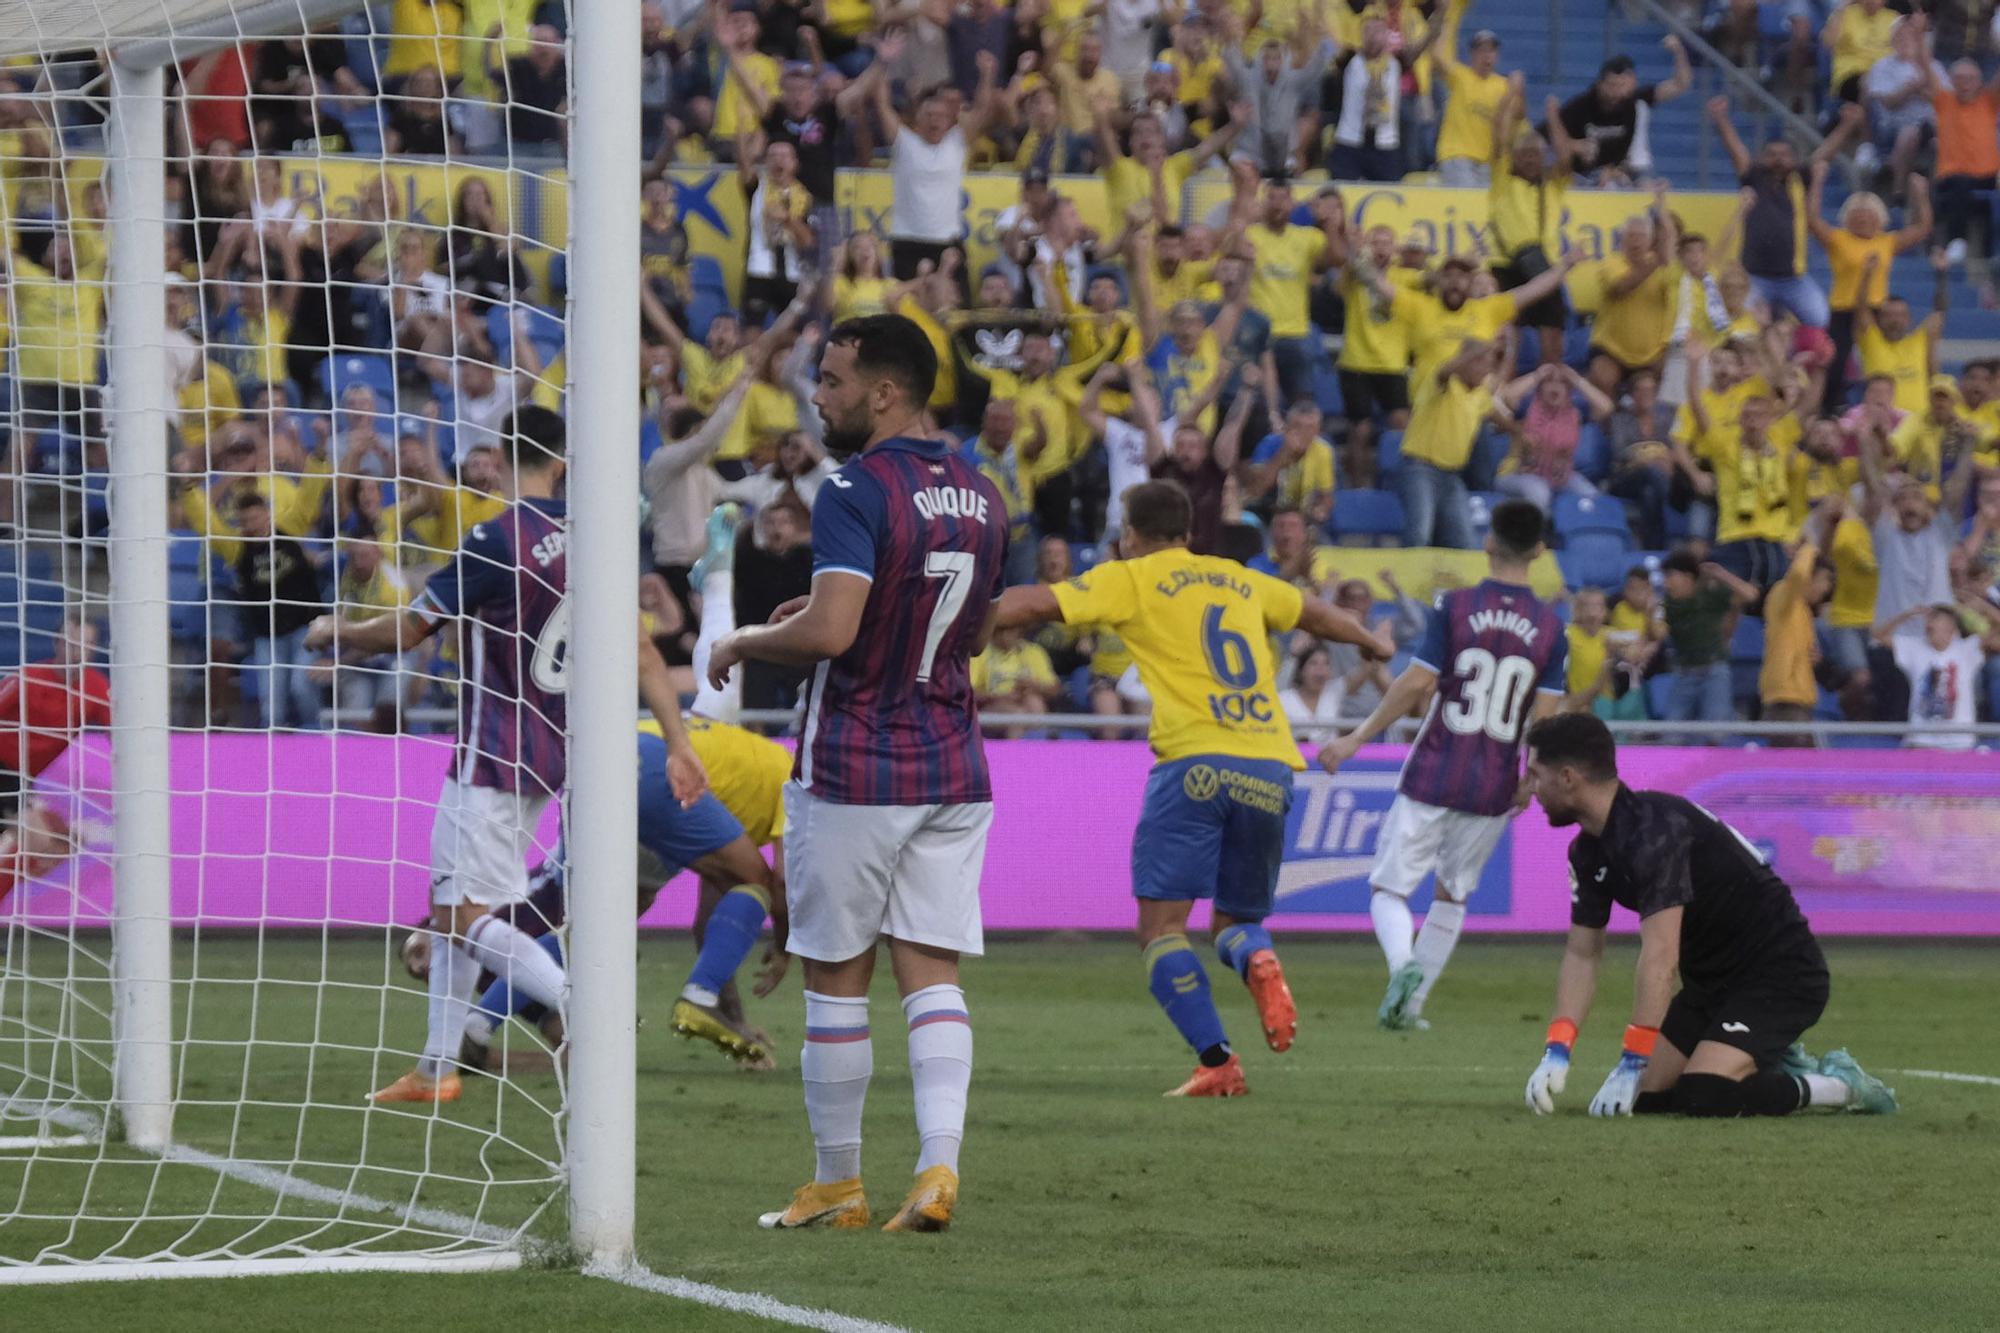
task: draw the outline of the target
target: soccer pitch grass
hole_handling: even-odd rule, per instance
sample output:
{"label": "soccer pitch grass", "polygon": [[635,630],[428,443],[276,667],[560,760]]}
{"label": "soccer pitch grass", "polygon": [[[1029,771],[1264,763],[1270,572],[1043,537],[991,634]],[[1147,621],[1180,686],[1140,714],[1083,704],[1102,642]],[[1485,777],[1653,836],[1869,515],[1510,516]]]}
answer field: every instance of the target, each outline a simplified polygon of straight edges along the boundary
{"label": "soccer pitch grass", "polygon": [[[1521,1088],[1539,1056],[1560,943],[1468,939],[1432,1002],[1433,1032],[1389,1035],[1372,1026],[1384,974],[1372,940],[1280,941],[1302,1017],[1298,1044],[1283,1057],[1263,1050],[1247,994],[1209,960],[1222,1010],[1246,1062],[1252,1096],[1222,1103],[1162,1100],[1193,1064],[1146,992],[1135,947],[1105,939],[1000,940],[965,972],[977,1048],[959,1220],[946,1236],[760,1232],[753,1221],[811,1175],[811,1150],[795,1071],[803,1019],[798,970],[752,1014],[776,1035],[782,1070],[753,1076],[668,1034],[665,1017],[691,954],[685,938],[647,939],[641,955],[639,1250],[652,1270],[829,1311],[928,1330],[1320,1328],[1344,1325],[1439,1329],[1650,1323],[1727,1328],[1988,1328],[2000,1303],[2000,1266],[1992,1262],[1992,1189],[2000,1174],[2000,1087],[1888,1073],[1921,1068],[2000,1077],[1991,1021],[2000,965],[1991,946],[1830,944],[1834,999],[1809,1048],[1844,1045],[1899,1089],[1901,1115],[1733,1122],[1593,1121],[1584,1110],[1616,1054],[1636,951],[1630,937],[1615,943],[1558,1117],[1527,1113]],[[0,1289],[0,1327],[46,1330],[116,1327],[141,1309],[147,1333],[215,1327],[304,1328],[538,1329],[569,1326],[747,1329],[771,1324],[555,1270],[472,1277],[361,1276]],[[916,1152],[902,1024],[885,966],[877,983],[865,1174],[879,1221],[901,1200]],[[316,1100],[367,1092],[368,1057],[322,1049],[309,1070]],[[237,1155],[291,1160],[297,1113],[241,1117]],[[191,1048],[187,1078],[213,1093],[240,1081],[244,1055],[221,1044]],[[366,1141],[370,1161],[405,1161],[424,1126],[375,1120]],[[384,974],[380,944],[334,942],[327,966],[355,982]],[[266,975],[317,975],[319,942],[267,941]],[[491,1124],[497,1091],[480,1079],[445,1118]],[[193,1147],[230,1151],[218,1117],[196,1113],[177,1126]],[[264,987],[257,1029],[279,1021],[270,1006],[313,1006],[311,987]],[[392,996],[391,1032],[419,1041],[421,995]],[[250,941],[204,941],[206,968],[252,964]],[[251,990],[224,987],[202,1004],[238,1008],[247,1033]],[[0,1157],[0,1207],[19,1196],[21,1164]],[[215,1178],[190,1167],[179,1179],[198,1212]],[[18,1255],[31,1230],[0,1223],[0,1252]],[[519,1093],[554,1098],[553,1076],[528,1074]],[[434,1160],[449,1161],[461,1139],[440,1134]],[[307,1143],[311,1156],[338,1162],[341,1145]],[[448,1189],[421,1201],[463,1209]]]}

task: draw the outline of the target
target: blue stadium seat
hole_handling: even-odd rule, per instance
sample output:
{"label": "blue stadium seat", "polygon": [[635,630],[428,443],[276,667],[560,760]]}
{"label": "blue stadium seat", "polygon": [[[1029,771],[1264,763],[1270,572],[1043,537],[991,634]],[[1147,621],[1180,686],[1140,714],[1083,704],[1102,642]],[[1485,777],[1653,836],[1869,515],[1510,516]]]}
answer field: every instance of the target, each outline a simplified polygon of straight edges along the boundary
{"label": "blue stadium seat", "polygon": [[1377,464],[1379,481],[1386,486],[1391,485],[1400,470],[1404,432],[1400,430],[1385,430],[1377,438]]}
{"label": "blue stadium seat", "polygon": [[1345,417],[1344,399],[1340,391],[1337,373],[1331,364],[1322,359],[1314,366],[1314,398],[1323,415],[1329,417]]}
{"label": "blue stadium seat", "polygon": [[1079,575],[1093,568],[1103,557],[1098,545],[1094,543],[1073,543],[1071,547],[1071,559],[1073,572]]}
{"label": "blue stadium seat", "polygon": [[1630,562],[1629,543],[1622,537],[1605,532],[1585,531],[1571,538],[1556,554],[1567,584],[1572,587],[1595,586],[1611,591],[1621,586]]}
{"label": "blue stadium seat", "polygon": [[1555,498],[1553,519],[1556,533],[1566,546],[1572,538],[1591,533],[1618,536],[1629,551],[1633,545],[1623,503],[1608,496],[1581,496],[1562,494]]}
{"label": "blue stadium seat", "polygon": [[338,402],[342,392],[353,384],[365,384],[375,391],[380,406],[391,411],[396,399],[396,376],[393,363],[389,355],[345,353],[326,359],[319,368],[320,385],[330,401]]}
{"label": "blue stadium seat", "polygon": [[726,305],[729,298],[726,279],[720,263],[711,256],[697,254],[689,257],[689,271],[690,285],[694,293],[710,292],[720,297]]}
{"label": "blue stadium seat", "polygon": [[564,349],[567,334],[561,317],[537,306],[523,304],[512,306],[492,306],[487,315],[488,333],[503,364],[512,364],[514,326],[517,318],[526,319],[529,337],[543,366],[549,365]]}
{"label": "blue stadium seat", "polygon": [[704,341],[710,324],[714,318],[732,309],[726,295],[707,289],[697,288],[687,306],[688,336],[698,342]]}
{"label": "blue stadium seat", "polygon": [[1610,465],[1610,447],[1608,438],[1602,428],[1593,422],[1586,422],[1581,429],[1573,461],[1574,469],[1594,483],[1603,482]]}
{"label": "blue stadium seat", "polygon": [[1335,493],[1330,527],[1337,545],[1384,546],[1400,544],[1404,528],[1404,511],[1399,499],[1393,492],[1381,490],[1347,489]]}

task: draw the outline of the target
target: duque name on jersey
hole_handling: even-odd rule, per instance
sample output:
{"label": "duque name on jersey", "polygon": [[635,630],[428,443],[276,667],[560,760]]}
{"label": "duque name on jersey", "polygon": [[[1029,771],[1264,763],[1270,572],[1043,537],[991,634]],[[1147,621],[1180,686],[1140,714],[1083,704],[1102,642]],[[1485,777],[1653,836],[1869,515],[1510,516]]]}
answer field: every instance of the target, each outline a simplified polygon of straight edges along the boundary
{"label": "duque name on jersey", "polygon": [[933,487],[916,490],[912,496],[913,502],[920,515],[928,522],[942,517],[962,518],[985,524],[988,520],[988,500],[984,494],[971,487]]}

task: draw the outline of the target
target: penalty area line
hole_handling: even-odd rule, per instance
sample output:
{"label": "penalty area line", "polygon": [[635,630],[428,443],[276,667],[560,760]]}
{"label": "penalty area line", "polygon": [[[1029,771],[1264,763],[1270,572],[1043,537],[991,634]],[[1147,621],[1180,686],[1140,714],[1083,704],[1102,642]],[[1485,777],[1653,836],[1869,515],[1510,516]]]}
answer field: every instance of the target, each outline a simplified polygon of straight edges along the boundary
{"label": "penalty area line", "polygon": [[695,1281],[659,1275],[637,1264],[623,1267],[586,1266],[584,1274],[648,1292],[723,1310],[829,1333],[908,1333],[901,1327],[815,1308],[791,1304],[763,1294],[741,1292]]}
{"label": "penalty area line", "polygon": [[2000,1077],[1985,1075],[1946,1071],[1919,1069],[1898,1069],[1891,1072],[1901,1075],[1944,1081],[1996,1087],[2000,1087]]}

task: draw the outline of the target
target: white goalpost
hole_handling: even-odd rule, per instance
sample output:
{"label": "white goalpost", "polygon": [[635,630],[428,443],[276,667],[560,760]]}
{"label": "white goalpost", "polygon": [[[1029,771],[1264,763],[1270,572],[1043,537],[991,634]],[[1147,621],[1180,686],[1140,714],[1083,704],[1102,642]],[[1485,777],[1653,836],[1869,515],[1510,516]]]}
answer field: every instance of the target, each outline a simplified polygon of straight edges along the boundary
{"label": "white goalpost", "polygon": [[[346,0],[23,0],[0,13],[0,667],[59,722],[0,728],[0,774],[20,795],[0,816],[0,1284],[361,1271],[466,1272],[558,1261],[618,1273],[634,1264],[636,981],[633,752],[638,588],[640,99],[639,0],[568,0],[560,39],[569,96],[557,108],[512,97],[516,77],[548,79],[553,44],[542,31],[391,33],[385,4]],[[528,706],[482,690],[483,646],[446,631],[403,653],[314,655],[302,638],[311,616],[398,614],[507,503],[498,472],[510,412],[534,403],[561,411],[567,432],[567,785],[525,842],[546,891],[511,919],[559,960],[569,983],[561,1008],[540,1021],[508,969],[482,983],[464,1038],[491,1066],[452,1103],[371,1102],[426,1047],[426,985],[406,943],[429,915],[433,813],[466,715],[523,726]]]}

